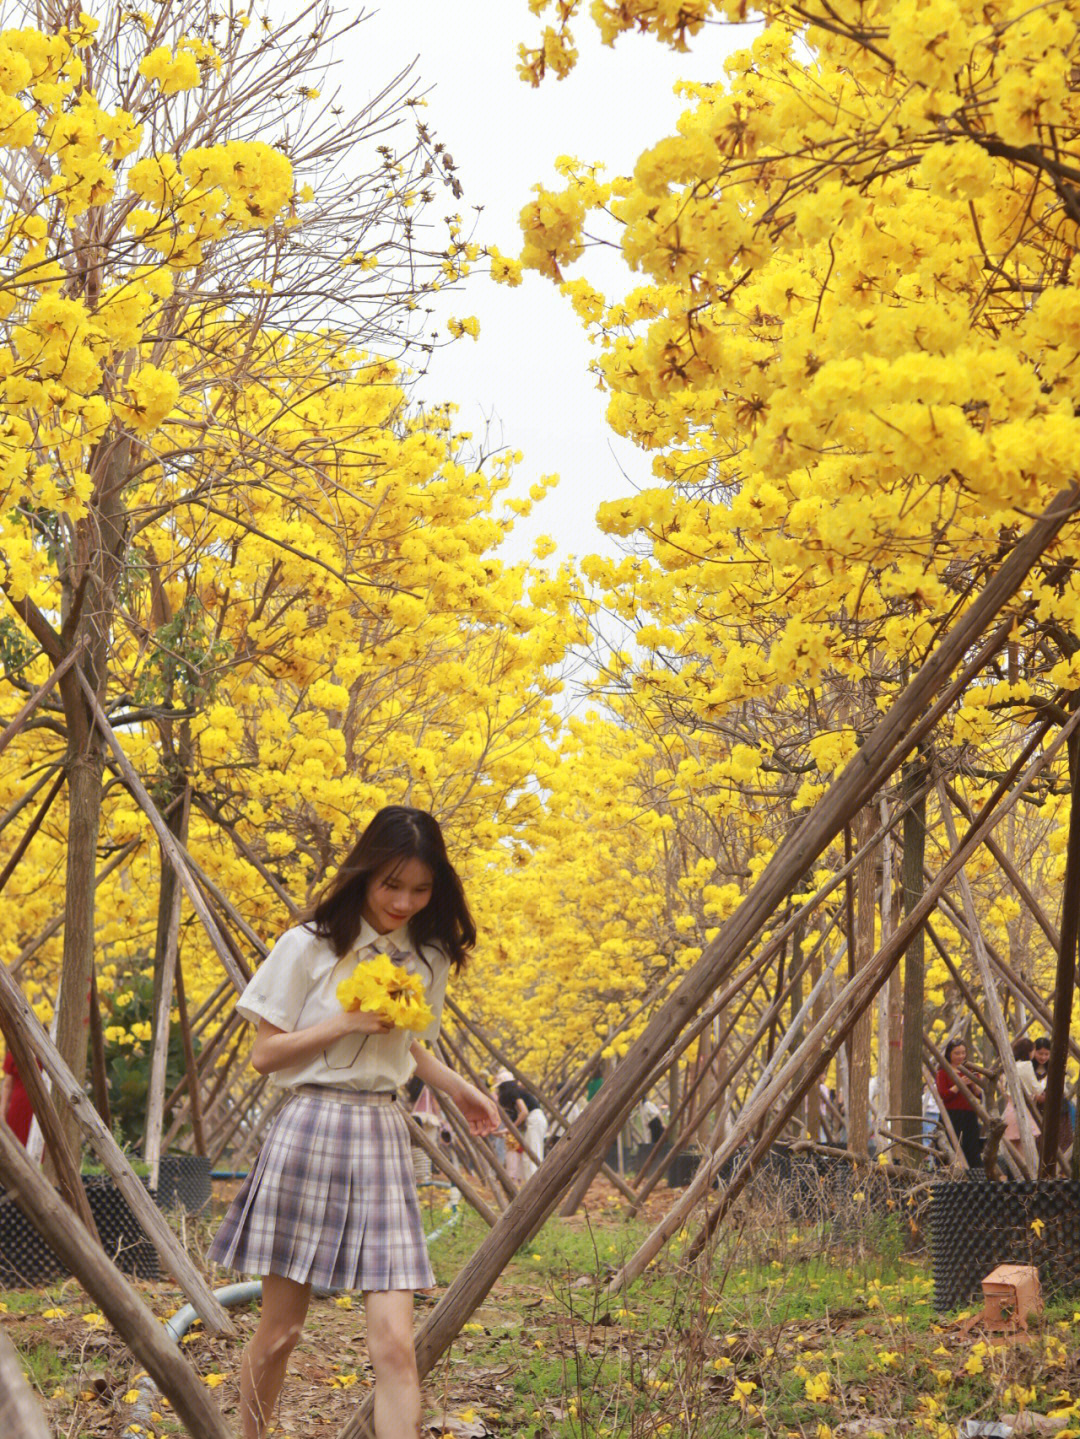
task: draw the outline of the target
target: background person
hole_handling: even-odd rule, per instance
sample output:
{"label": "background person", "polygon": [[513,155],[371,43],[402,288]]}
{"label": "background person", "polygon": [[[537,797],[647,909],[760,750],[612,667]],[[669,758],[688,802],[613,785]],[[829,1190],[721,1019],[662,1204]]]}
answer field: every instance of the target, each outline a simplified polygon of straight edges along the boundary
{"label": "background person", "polygon": [[34,1115],[30,1099],[11,1051],[7,1050],[3,1063],[3,1078],[0,1084],[0,1114],[23,1146],[27,1144]]}
{"label": "background person", "polygon": [[[936,1083],[942,1107],[947,1111],[968,1166],[975,1171],[981,1164],[983,1142],[977,1117],[967,1096],[942,1066],[937,1072]],[[967,1059],[967,1047],[963,1040],[955,1039],[946,1044],[944,1059],[963,1079],[967,1087],[974,1095],[982,1096],[982,1087],[964,1067]]]}
{"label": "background person", "polygon": [[[1012,1047],[1022,1090],[1025,1098],[1041,1110],[1043,1104],[1045,1083],[1036,1076],[1032,1060],[1034,1044],[1030,1038],[1023,1037],[1016,1040]],[[1003,1116],[1006,1126],[1004,1138],[1012,1142],[1020,1141],[1020,1132],[1017,1114],[1011,1096],[1006,1104]],[[1029,1120],[1034,1138],[1038,1139],[1042,1128],[1029,1111]]]}

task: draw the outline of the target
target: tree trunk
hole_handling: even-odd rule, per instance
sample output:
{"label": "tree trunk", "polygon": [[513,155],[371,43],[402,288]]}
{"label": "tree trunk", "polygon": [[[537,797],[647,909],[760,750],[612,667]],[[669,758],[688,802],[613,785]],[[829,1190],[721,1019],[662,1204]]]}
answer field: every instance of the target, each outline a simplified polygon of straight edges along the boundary
{"label": "tree trunk", "polygon": [[[104,739],[78,681],[82,681],[102,700],[107,688],[110,637],[117,587],[128,542],[122,493],[129,469],[130,440],[114,438],[101,444],[94,459],[95,483],[90,512],[76,523],[73,542],[62,577],[62,613],[65,629],[72,629],[67,649],[84,646],[83,654],[60,684],[68,735],[67,768],[69,807],[63,952],[57,1011],[57,1049],[80,1085],[86,1077],[89,1031],[90,985],[94,948],[96,870],[104,769]],[[62,1113],[66,1136],[76,1158],[81,1153],[82,1133],[71,1114]]]}

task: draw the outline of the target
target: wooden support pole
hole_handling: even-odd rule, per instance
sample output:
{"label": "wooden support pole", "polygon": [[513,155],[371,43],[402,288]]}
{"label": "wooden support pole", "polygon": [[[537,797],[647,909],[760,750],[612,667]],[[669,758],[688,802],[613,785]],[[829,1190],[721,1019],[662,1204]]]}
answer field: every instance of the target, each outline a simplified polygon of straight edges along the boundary
{"label": "wooden support pole", "polygon": [[35,782],[20,795],[0,818],[0,833],[2,833],[33,800],[44,786],[58,773],[62,771],[62,766],[58,763],[45,765]]}
{"label": "wooden support pole", "polygon": [[[987,954],[974,901],[965,871],[962,867],[957,874],[972,950],[983,985],[985,1006],[991,1025],[990,1034],[1003,1067],[1007,1089],[1016,1113],[1024,1164],[1028,1177],[1035,1178],[1038,1170],[1038,1156],[1030,1119],[998,992]],[[938,780],[938,798],[950,848],[955,850],[958,840],[951,806],[942,781]]]}
{"label": "wooden support pole", "polygon": [[0,965],[0,1005],[6,1020],[16,1024],[53,1083],[57,1103],[63,1103],[72,1114],[106,1170],[110,1173],[163,1262],[210,1331],[231,1336],[236,1332],[229,1316],[214,1297],[192,1260],[181,1246],[87,1096],[36,1017],[9,971]]}
{"label": "wooden support pole", "polygon": [[[652,1071],[642,1079],[642,1092],[647,1092],[657,1082],[664,1071],[674,1075],[677,1059],[717,1016],[730,1000],[733,991],[741,988],[772,959],[785,939],[796,927],[805,923],[818,906],[840,886],[852,871],[883,837],[903,821],[909,810],[921,802],[930,788],[930,779],[924,779],[923,783],[907,795],[903,805],[853,855],[850,861],[837,871],[783,924],[779,927],[759,953],[737,977],[729,982],[720,997],[712,999],[707,1007],[683,1030],[667,1052],[656,1062]],[[815,947],[817,953],[842,916],[842,906],[831,917],[827,932],[820,937]],[[733,965],[729,963],[718,977],[717,984],[728,979]],[[679,1104],[676,1097],[672,1110]],[[753,1003],[752,991],[748,1002]],[[747,946],[744,955],[753,947]],[[846,953],[846,942],[841,953]]]}
{"label": "wooden support pole", "polygon": [[[152,1019],[152,1041],[144,1145],[144,1159],[150,1170],[150,1188],[157,1190],[159,1178],[166,1075],[171,1029],[171,1014],[178,957],[182,890],[174,877],[170,887],[164,935],[159,935],[160,970],[155,976],[157,991],[157,1007]],[[185,783],[180,806],[174,821],[177,826],[176,840],[186,832],[190,803],[190,785]],[[161,864],[163,882],[168,868],[168,858],[162,849]]]}
{"label": "wooden support pole", "polygon": [[191,1018],[192,1036],[197,1039],[207,1024],[211,1022],[225,1002],[236,994],[230,980],[226,977],[222,979],[213,991],[207,996]]}
{"label": "wooden support pole", "polygon": [[[240,1031],[244,1023],[238,1015],[234,1024],[229,1017],[213,1040],[199,1056],[194,1074],[185,1074],[182,1084],[184,1089],[189,1091],[186,1103],[180,1103],[176,1108],[162,1142],[163,1149],[167,1151],[191,1116],[192,1108],[190,1084],[193,1079],[196,1086],[202,1085],[208,1073],[217,1068],[216,1060],[227,1040],[235,1036],[234,1053],[241,1041]],[[204,1137],[207,1125],[207,1102],[200,1093],[199,1101],[202,1117]],[[180,1094],[181,1088],[179,1084],[166,1102],[165,1109],[166,1115],[172,1110],[174,1101]],[[215,1080],[214,1096],[219,1091]]]}
{"label": "wooden support pole", "polygon": [[62,771],[56,778],[14,849],[0,873],[0,893],[3,890],[8,880],[18,865],[47,815],[50,808],[65,783],[66,776]]}
{"label": "wooden support pole", "polygon": [[[213,1123],[207,1123],[207,1139],[212,1165],[217,1163],[233,1131],[249,1104],[269,1082],[270,1075],[261,1076],[256,1071],[246,1083],[242,1080],[239,1094],[224,1087],[219,1097],[220,1110],[212,1115]],[[216,1104],[213,1109],[219,1110]]]}
{"label": "wooden support pole", "polygon": [[238,992],[243,990],[247,982],[225,941],[198,885],[182,856],[178,842],[159,812],[134,768],[124,752],[94,691],[80,671],[75,671],[88,705],[125,779],[130,791],[150,821],[165,854],[172,865],[183,888],[225,970]]}
{"label": "wooden support pole", "polygon": [[[204,1108],[204,1124],[209,1130],[219,1105],[225,1101],[228,1093],[227,1086],[232,1077],[232,1071],[238,1061],[240,1048],[244,1038],[242,1029],[236,1036],[235,1043],[222,1064],[217,1070],[212,1087]],[[174,1127],[181,1117],[179,1114],[173,1121]]]}
{"label": "wooden support pole", "polygon": [[[270,948],[244,918],[219,887],[193,857],[188,847],[182,846],[186,863],[224,919],[235,928],[251,946],[261,960],[270,953]],[[244,960],[242,967],[247,973],[249,968]]]}
{"label": "wooden support pole", "polygon": [[111,1129],[112,1125],[108,1091],[108,1083],[103,1028],[101,1020],[100,999],[96,975],[96,966],[92,966],[89,1021],[91,1069],[91,1090],[95,1107],[105,1126]]}
{"label": "wooden support pole", "polygon": [[52,1439],[51,1431],[24,1374],[23,1360],[4,1331],[0,1329],[0,1433],[16,1439]]}
{"label": "wooden support pole", "polygon": [[[38,934],[25,945],[8,967],[9,972],[13,977],[17,978],[21,969],[47,941],[62,929],[65,917],[64,910],[53,916]],[[97,873],[95,877],[95,887],[120,866],[144,842],[141,836],[129,841],[108,860]]]}
{"label": "wooden support pole", "polygon": [[[872,1041],[872,1012],[868,1007],[852,1027],[849,1043],[850,1065],[850,1106],[848,1112],[848,1148],[861,1157],[869,1160],[871,1055]],[[871,850],[859,864],[855,873],[855,914],[853,932],[855,948],[853,966],[855,973],[866,964],[874,953],[876,894],[876,855]],[[867,805],[856,817],[854,824],[863,849],[874,826],[872,809]]]}
{"label": "wooden support pole", "polygon": [[[503,1208],[499,1191],[510,1201],[516,1196],[517,1186],[485,1137],[472,1135],[467,1122],[456,1105],[445,1096],[440,1094],[438,1104],[452,1121],[459,1136],[463,1133],[475,1142],[475,1146],[494,1180],[492,1191],[499,1208]],[[452,1058],[466,1073],[470,1079],[480,1090],[487,1092],[482,1080],[469,1063],[462,1049],[458,1049],[451,1040],[446,1031],[439,1036],[438,1046],[445,1063]]]}
{"label": "wooden support pole", "polygon": [[84,644],[81,642],[76,644],[55,669],[46,681],[32,694],[0,734],[0,755],[20,731],[33,712],[74,664],[84,649]]}
{"label": "wooden support pole", "polygon": [[489,1227],[494,1227],[498,1221],[497,1217],[469,1181],[446,1155],[439,1145],[429,1138],[424,1129],[411,1115],[402,1110],[412,1138],[447,1178],[458,1188],[462,1195]]}
{"label": "wooden support pole", "polygon": [[[655,1143],[635,1177],[635,1197],[630,1210],[630,1216],[637,1212],[647,1196],[659,1181],[662,1171],[661,1157],[671,1152],[678,1153],[685,1143],[690,1126],[684,1123],[680,1128],[679,1123],[692,1097],[692,1093],[686,1092]],[[709,1073],[709,1067],[719,1058],[736,1018],[726,1029],[709,1054],[709,1063],[701,1072],[695,1082],[695,1087],[702,1084]],[[725,1087],[729,1066],[723,1066],[719,1080],[715,1076],[706,1103],[706,1109],[716,1102]],[[744,1011],[740,1006],[739,1015]]]}
{"label": "wooden support pole", "polygon": [[[921,930],[913,936],[905,958],[902,992],[901,1050],[899,1107],[901,1137],[913,1142],[921,1130],[921,1122],[914,1117],[921,1112],[922,1075],[921,1044],[924,1015],[924,947]],[[905,917],[914,911],[920,903],[925,888],[924,865],[926,834],[926,769],[921,756],[905,765],[902,780],[904,791],[922,791],[921,798],[906,811],[902,835],[901,883],[902,887],[902,910]]]}
{"label": "wooden support pole", "polygon": [[516,1192],[504,1168],[478,1135],[473,1137],[462,1114],[448,1097],[440,1094],[438,1102],[448,1126],[453,1135],[456,1148],[467,1164],[471,1164],[477,1176],[486,1182],[491,1191],[495,1208],[502,1211]]}
{"label": "wooden support pole", "polygon": [[[182,961],[178,958],[175,977],[177,1002],[186,1074],[193,1075],[197,1073],[196,1060],[187,1005]],[[202,1119],[201,1097],[197,1083],[191,1087],[190,1106],[194,1151],[198,1156],[205,1156],[206,1150]]]}
{"label": "wooden support pole", "polygon": [[[1049,1031],[1052,1027],[1051,1012],[1044,1000],[1025,978],[1013,969],[992,943],[984,937],[986,952],[993,965],[1019,1002],[1024,1003]],[[963,916],[948,895],[944,895],[940,903],[943,912],[963,937],[968,938],[968,930]],[[1075,1059],[1080,1059],[1080,1043],[1070,1035],[1068,1043],[1069,1051]]]}
{"label": "wooden support pole", "polygon": [[35,1229],[63,1261],[165,1395],[190,1433],[202,1439],[231,1439],[231,1431],[199,1376],[188,1365],[181,1350],[167,1338],[158,1319],[145,1305],[134,1289],[119,1273],[92,1234],[65,1207],[9,1129],[0,1124],[0,1178]]}
{"label": "wooden support pole", "polygon": [[[1021,898],[1049,941],[1056,954],[1060,948],[1060,937],[1057,930],[1032,891],[1023,879],[1005,851],[992,836],[987,836],[986,847]],[[971,808],[954,785],[946,783],[946,791],[955,806],[969,823],[972,816]]]}
{"label": "wooden support pole", "polygon": [[[1076,971],[1078,936],[1080,932],[1080,744],[1074,735],[1068,745],[1071,792],[1060,935],[1056,970],[1050,1058],[1046,1080],[1039,1174],[1045,1178],[1053,1177],[1058,1162],[1058,1143],[1064,1100],[1064,1087]],[[1026,1126],[1021,1126],[1021,1134],[1026,1133]]]}
{"label": "wooden support pole", "polygon": [[953,980],[956,984],[965,1002],[985,1033],[992,1034],[990,1023],[977,998],[953,960],[946,947],[938,935],[929,919],[925,927],[934,948],[946,966]]}
{"label": "wooden support pole", "polygon": [[259,1100],[270,1082],[270,1075],[259,1076],[246,1088],[235,1106],[235,1113],[230,1115],[226,1123],[215,1137],[215,1145],[211,1157],[212,1166],[218,1165],[246,1114]]}
{"label": "wooden support pole", "polygon": [[[812,951],[802,956],[799,966],[790,974],[787,986],[777,997],[770,1008],[759,1019],[755,1030],[732,1059],[723,1067],[717,1079],[714,1097],[718,1097],[754,1052],[774,1013],[778,1013],[806,969],[810,968],[839,921],[842,910],[838,909],[820,935]],[[774,951],[770,944],[754,963],[730,981],[721,995],[709,1007],[709,1016],[725,1009],[730,999],[745,991],[747,978],[758,973]],[[630,1212],[635,1213],[658,1182],[663,1170],[656,1168],[646,1180],[643,1173],[654,1163],[652,1154],[638,1179],[635,1201]],[[745,1012],[751,995],[747,994],[744,1001],[730,1017],[717,1045],[717,1053],[721,1050]],[[685,1096],[673,1114],[654,1152],[658,1154],[660,1146],[668,1139],[678,1115],[682,1113],[686,1100]],[[828,964],[828,972],[832,971],[846,950],[846,941]],[[814,994],[819,981],[816,977],[810,989]],[[682,1139],[681,1135],[672,1147],[677,1151]]]}
{"label": "wooden support pole", "polygon": [[[478,1022],[469,1019],[451,997],[447,996],[445,1004],[459,1024],[470,1032],[498,1063],[508,1069],[517,1081],[530,1091],[551,1117],[560,1125],[567,1126],[569,1121],[561,1107],[548,1097],[542,1089],[519,1069]],[[600,1166],[606,1176],[624,1196],[633,1199],[634,1193],[630,1185],[605,1163]],[[535,1163],[535,1156],[530,1156]]]}
{"label": "wooden support pole", "polygon": [[[255,1144],[259,1140],[290,1096],[289,1091],[280,1091],[274,1101],[251,1121],[249,1129],[239,1152],[235,1158],[233,1167],[237,1170],[242,1170]],[[252,1113],[249,1108],[248,1117]]]}
{"label": "wooden support pole", "polygon": [[[18,1017],[9,1013],[0,1003],[0,1028],[28,1095],[32,1111],[41,1129],[46,1151],[51,1161],[62,1196],[74,1214],[78,1216],[90,1233],[96,1235],[96,1226],[81,1179],[79,1166],[70,1148],[51,1093],[45,1084],[33,1050],[18,1022]],[[6,1123],[0,1116],[0,1125]]]}
{"label": "wooden support pole", "polygon": [[299,918],[301,911],[292,898],[276,878],[254,852],[235,828],[218,813],[204,796],[196,792],[194,798],[195,802],[207,817],[227,835],[243,858],[252,866],[286,908],[290,916],[294,920]]}
{"label": "wooden support pole", "polygon": [[[772,935],[767,945],[743,973],[747,978],[757,975],[765,963],[771,962],[788,936],[805,922],[833,891],[843,884],[851,872],[874,847],[902,821],[909,807],[928,792],[929,780],[925,778],[921,785],[890,818],[883,802],[881,825],[838,871],[831,875]],[[675,1043],[671,1051],[656,1067],[672,1076],[677,1059],[712,1021],[724,1005],[718,1001],[713,1003]],[[578,1077],[583,1088],[593,1064],[599,1061],[603,1047],[651,1004],[656,1004],[675,976],[669,975],[654,995],[617,1026],[585,1065]],[[718,985],[739,960],[749,952],[749,945],[742,955],[733,956],[725,974],[718,977]],[[660,1078],[655,1072],[642,1087],[645,1093]],[[677,1096],[669,1108],[673,1113],[680,1103]],[[839,912],[830,921],[830,932],[839,919]],[[567,1097],[564,1108],[571,1103]],[[819,938],[818,949],[823,941]]]}
{"label": "wooden support pole", "polygon": [[196,1085],[202,1084],[224,1046],[234,1036],[239,1037],[238,1032],[246,1022],[234,1011],[225,1020],[210,1041],[198,1056],[193,1069],[187,1070],[165,1102],[164,1109],[165,1114],[169,1113],[185,1093],[189,1093],[188,1105],[175,1116],[163,1144],[166,1149],[183,1121],[184,1122],[191,1107],[190,1091],[193,1079]]}

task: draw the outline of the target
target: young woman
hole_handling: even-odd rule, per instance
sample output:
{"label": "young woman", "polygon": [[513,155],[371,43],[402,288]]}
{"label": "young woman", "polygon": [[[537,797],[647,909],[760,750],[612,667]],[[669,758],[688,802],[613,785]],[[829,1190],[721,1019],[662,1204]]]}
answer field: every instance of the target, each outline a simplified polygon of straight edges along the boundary
{"label": "young woman", "polygon": [[[1034,1043],[1030,1038],[1022,1037],[1015,1041],[1012,1047],[1022,1091],[1026,1099],[1040,1109],[1044,1101],[1043,1082],[1037,1079],[1032,1062]],[[1012,1142],[1020,1142],[1020,1126],[1011,1096],[1007,1101],[1003,1115],[1006,1125],[1004,1138]],[[1029,1122],[1033,1138],[1038,1139],[1041,1133],[1041,1127],[1029,1112]]]}
{"label": "young woman", "polygon": [[[938,1092],[970,1169],[978,1169],[982,1159],[982,1139],[978,1119],[967,1096],[952,1079],[943,1066],[938,1071],[936,1078]],[[946,1044],[944,1059],[962,1079],[969,1090],[981,1099],[982,1087],[964,1067],[967,1060],[967,1049],[963,1041],[955,1039]]]}
{"label": "young woman", "polygon": [[[447,979],[475,941],[476,929],[437,822],[424,811],[394,805],[378,812],[302,924],[284,933],[237,1002],[238,1013],[258,1027],[250,1061],[259,1073],[271,1073],[293,1095],[272,1124],[255,1167],[234,1200],[209,1250],[210,1259],[241,1272],[263,1275],[262,1317],[241,1361],[241,1414],[244,1439],[263,1439],[280,1392],[289,1356],[300,1337],[313,1285],[328,1290],[359,1289],[364,1293],[369,1351],[376,1377],[375,1423],[378,1439],[415,1439],[420,1427],[420,1393],[412,1337],[413,1290],[433,1284],[412,1172],[408,1131],[394,1092],[413,1075],[453,1098],[477,1134],[491,1133],[500,1123],[495,1102],[438,1061],[419,1041],[436,1039]],[[363,960],[381,952],[422,978],[434,1021],[422,1035],[392,1028],[374,1013],[342,1010],[335,988]]]}

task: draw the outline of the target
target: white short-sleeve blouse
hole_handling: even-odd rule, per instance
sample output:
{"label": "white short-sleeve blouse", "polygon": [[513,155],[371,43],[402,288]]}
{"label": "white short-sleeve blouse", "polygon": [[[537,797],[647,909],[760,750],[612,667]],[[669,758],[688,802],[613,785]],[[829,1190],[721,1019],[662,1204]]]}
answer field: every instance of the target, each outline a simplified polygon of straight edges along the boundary
{"label": "white short-sleeve blouse", "polygon": [[420,1033],[398,1029],[386,1034],[350,1034],[300,1064],[273,1072],[272,1078],[285,1089],[315,1083],[366,1091],[392,1091],[407,1081],[416,1067],[409,1049],[416,1038],[434,1041],[438,1035],[450,963],[439,947],[428,945],[419,954],[409,938],[407,925],[380,937],[365,920],[351,950],[339,960],[329,942],[302,925],[290,929],[279,939],[237,1001],[237,1012],[256,1026],[263,1018],[279,1029],[291,1032],[341,1014],[336,986],[351,974],[357,963],[381,951],[406,956],[395,960],[423,980],[427,1002],[435,1016],[428,1029]]}

